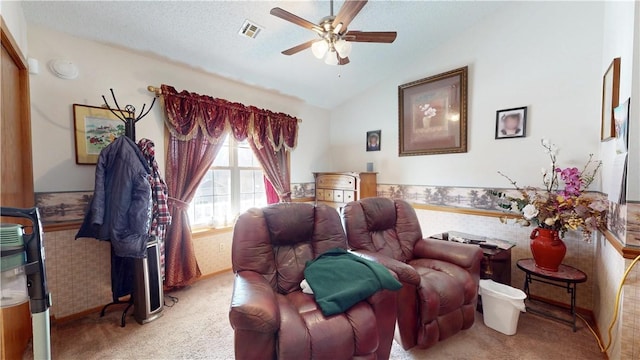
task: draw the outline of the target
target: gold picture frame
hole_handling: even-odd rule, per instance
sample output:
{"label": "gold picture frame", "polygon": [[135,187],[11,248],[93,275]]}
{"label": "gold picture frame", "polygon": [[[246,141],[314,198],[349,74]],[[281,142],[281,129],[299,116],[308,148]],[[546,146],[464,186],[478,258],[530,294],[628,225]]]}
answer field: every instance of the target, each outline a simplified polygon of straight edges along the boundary
{"label": "gold picture frame", "polygon": [[399,122],[399,156],[408,156],[455,153],[467,153],[467,90],[468,66],[398,86]]}
{"label": "gold picture frame", "polygon": [[619,104],[619,94],[620,68],[621,60],[619,57],[614,59],[603,76],[602,99],[601,135],[601,142],[615,138],[615,129],[614,110]]}
{"label": "gold picture frame", "polygon": [[[76,153],[76,164],[85,165],[96,164],[101,150],[110,144],[116,138],[125,134],[125,124],[108,109],[104,108],[77,104],[73,104],[75,145]],[[123,118],[130,117],[127,113],[123,111]]]}

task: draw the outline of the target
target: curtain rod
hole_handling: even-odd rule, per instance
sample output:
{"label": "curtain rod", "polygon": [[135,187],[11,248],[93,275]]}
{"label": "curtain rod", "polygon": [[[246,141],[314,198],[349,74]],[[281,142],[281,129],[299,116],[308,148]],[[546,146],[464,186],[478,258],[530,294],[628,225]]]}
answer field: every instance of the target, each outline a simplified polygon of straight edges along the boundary
{"label": "curtain rod", "polygon": [[156,97],[158,97],[162,95],[162,91],[160,87],[155,87],[151,85],[147,86],[147,88],[148,92],[152,92],[155,93]]}
{"label": "curtain rod", "polygon": [[[162,94],[162,90],[160,87],[156,87],[151,85],[148,86],[147,87],[147,91],[155,93],[156,98],[157,97],[160,97]],[[302,119],[298,119],[300,118],[297,119],[298,123],[302,123]]]}

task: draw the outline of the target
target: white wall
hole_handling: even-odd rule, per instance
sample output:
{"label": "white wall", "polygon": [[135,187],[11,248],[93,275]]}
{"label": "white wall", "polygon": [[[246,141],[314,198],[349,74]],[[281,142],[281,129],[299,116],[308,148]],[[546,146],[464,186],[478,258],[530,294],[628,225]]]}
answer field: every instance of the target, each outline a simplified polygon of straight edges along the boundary
{"label": "white wall", "polygon": [[[109,95],[109,88],[113,88],[121,105],[132,104],[139,110],[143,103],[150,104],[153,95],[146,90],[147,85],[169,84],[180,90],[186,90],[285,113],[301,118],[298,146],[292,157],[292,182],[313,181],[311,170],[330,170],[328,143],[325,137],[317,134],[327,134],[329,130],[329,116],[327,111],[303,103],[299,100],[209,74],[202,71],[151,56],[71,36],[35,26],[29,26],[30,56],[40,61],[41,71],[39,75],[30,75],[31,91],[34,171],[35,190],[39,192],[48,191],[92,190],[95,166],[75,165],[74,133],[72,103],[99,106],[103,103],[100,95]],[[137,124],[136,134],[138,139],[145,137],[155,141],[157,154],[164,154],[164,136],[161,107],[157,103],[151,113]],[[47,62],[58,58],[69,59],[79,66],[80,76],[75,80],[65,80],[55,77],[46,67]],[[164,166],[163,161],[159,161],[162,172]]]}
{"label": "white wall", "polygon": [[[537,185],[539,169],[550,164],[539,143],[542,137],[549,137],[561,147],[561,165],[582,165],[589,153],[599,153],[602,21],[603,3],[535,2],[511,6],[487,19],[436,49],[428,57],[416,58],[412,66],[399,68],[395,76],[333,110],[331,114],[331,143],[336,170],[364,170],[366,162],[373,161],[381,183],[493,187],[510,185],[495,172],[500,169],[522,184]],[[398,157],[398,85],[457,68],[469,64],[468,153],[409,157]],[[528,105],[527,137],[523,139],[494,140],[496,110]],[[382,129],[382,152],[365,152],[365,131]]]}
{"label": "white wall", "polygon": [[[631,1],[622,1],[618,2],[605,2],[604,7],[604,13],[603,44],[601,66],[601,74],[605,73],[614,58],[621,57],[619,97],[620,104],[632,96],[632,90],[635,82],[640,82],[637,75],[633,76],[634,71],[638,72],[638,54],[634,55],[634,46],[639,48],[638,37],[634,32],[638,25],[635,12],[638,5]],[[638,179],[640,168],[640,158],[638,154],[640,149],[637,144],[640,137],[638,114],[638,108],[640,104],[637,100],[631,102],[630,131],[629,171],[628,179]],[[609,173],[616,153],[614,140],[601,143],[601,156],[603,160],[603,174]],[[637,181],[628,181],[628,200],[640,200],[640,189]]]}
{"label": "white wall", "polygon": [[23,11],[21,1],[0,1],[0,13],[5,22],[7,27],[16,41],[17,45],[23,56],[28,56],[27,31],[27,25]]}
{"label": "white wall", "polygon": [[[630,119],[630,138],[629,165],[627,198],[631,200],[640,199],[640,191],[638,181],[640,166],[640,160],[638,143],[640,139],[640,122],[638,118],[640,102],[640,53],[640,29],[640,5],[630,1],[605,2],[603,12],[603,38],[601,66],[601,75],[605,72],[613,59],[617,57],[621,57],[620,92],[620,101],[624,102],[627,98],[632,97]],[[599,270],[596,274],[594,292],[594,312],[599,330],[605,342],[609,340],[607,334],[608,327],[613,318],[616,291],[625,269],[625,260],[602,236],[598,241],[596,253],[596,265]],[[623,328],[623,320],[629,316],[634,317],[633,313],[627,316],[624,299],[617,320],[617,325],[613,329],[612,344],[607,353],[610,359],[623,358],[623,348],[629,345],[622,342],[622,337],[635,330],[631,327]],[[603,160],[603,172],[607,173],[615,153],[615,144],[612,140],[601,144],[601,156]]]}
{"label": "white wall", "polygon": [[[612,245],[602,236],[598,236],[595,261],[596,270],[594,280],[594,307],[593,309],[595,318],[601,338],[604,344],[609,343],[608,329],[613,317],[615,301],[615,296],[624,271],[624,260]],[[612,330],[612,341],[611,346],[607,353],[609,359],[620,359],[621,345],[621,328],[620,313],[617,320],[617,325]]]}
{"label": "white wall", "polygon": [[631,81],[631,99],[629,141],[630,147],[629,151],[630,157],[629,161],[628,178],[627,197],[628,200],[640,201],[640,171],[640,4],[635,2],[634,36],[632,41],[633,51],[632,66],[633,68],[630,77],[626,77],[624,81]]}

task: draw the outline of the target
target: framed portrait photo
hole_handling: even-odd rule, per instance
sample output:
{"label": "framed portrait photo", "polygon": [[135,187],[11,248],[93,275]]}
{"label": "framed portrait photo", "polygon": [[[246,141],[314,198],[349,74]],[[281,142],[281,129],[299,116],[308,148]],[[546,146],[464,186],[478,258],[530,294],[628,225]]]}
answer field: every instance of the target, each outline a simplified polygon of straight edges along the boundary
{"label": "framed portrait photo", "polygon": [[[125,134],[125,126],[124,122],[117,118],[110,110],[105,108],[75,104],[73,105],[75,134],[76,164],[96,164],[101,150],[107,146],[118,137]],[[123,113],[123,117],[128,117],[131,115]]]}
{"label": "framed portrait photo", "polygon": [[527,106],[509,109],[499,110],[496,113],[496,126],[495,139],[500,139],[521,138],[526,137]]}
{"label": "framed portrait photo", "polygon": [[381,147],[381,130],[375,130],[373,131],[368,131],[366,134],[366,151],[380,151]]}
{"label": "framed portrait photo", "polygon": [[615,58],[608,68],[603,77],[602,100],[601,140],[602,141],[608,140],[615,137],[615,123],[613,110],[619,105],[619,92],[620,72],[621,58]]}
{"label": "framed portrait photo", "polygon": [[406,156],[457,153],[467,152],[467,85],[468,67],[464,67],[399,86],[399,156]]}

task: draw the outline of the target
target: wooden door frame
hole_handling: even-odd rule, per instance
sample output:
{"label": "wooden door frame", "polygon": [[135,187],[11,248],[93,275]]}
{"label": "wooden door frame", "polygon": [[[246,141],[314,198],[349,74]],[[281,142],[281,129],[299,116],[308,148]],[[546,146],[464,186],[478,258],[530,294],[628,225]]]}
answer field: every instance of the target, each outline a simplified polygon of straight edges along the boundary
{"label": "wooden door frame", "polygon": [[25,158],[30,160],[28,164],[22,164],[23,178],[22,188],[23,190],[22,207],[30,207],[35,206],[34,191],[33,165],[31,127],[29,78],[28,63],[17,44],[5,22],[4,18],[0,15],[0,26],[1,44],[7,51],[19,69],[20,94],[16,94],[20,99],[20,108],[22,131],[22,137],[20,143],[23,145],[21,150]]}

